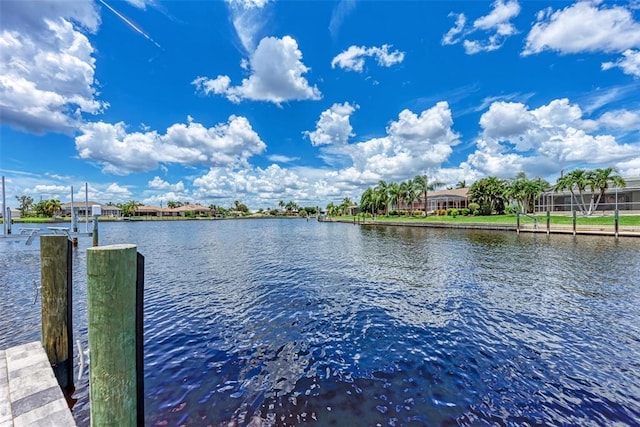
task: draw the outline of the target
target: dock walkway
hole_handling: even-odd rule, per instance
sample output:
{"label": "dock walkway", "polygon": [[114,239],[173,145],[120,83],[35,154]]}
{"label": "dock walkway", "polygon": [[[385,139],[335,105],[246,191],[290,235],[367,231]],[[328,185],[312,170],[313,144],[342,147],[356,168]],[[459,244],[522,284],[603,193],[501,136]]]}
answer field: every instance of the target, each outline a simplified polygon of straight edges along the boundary
{"label": "dock walkway", "polygon": [[55,377],[45,352],[40,342],[33,342],[0,351],[0,427],[13,427],[32,426],[36,427],[53,426],[57,427],[76,426],[75,422],[67,403]]}

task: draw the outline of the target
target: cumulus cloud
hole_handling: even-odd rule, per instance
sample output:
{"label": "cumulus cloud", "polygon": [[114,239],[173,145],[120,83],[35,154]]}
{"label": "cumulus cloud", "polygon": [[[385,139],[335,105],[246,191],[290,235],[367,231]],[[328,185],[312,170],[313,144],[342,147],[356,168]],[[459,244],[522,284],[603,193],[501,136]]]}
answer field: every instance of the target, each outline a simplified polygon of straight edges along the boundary
{"label": "cumulus cloud", "polygon": [[619,110],[607,111],[599,117],[597,121],[600,126],[607,128],[621,129],[631,131],[636,130],[640,128],[640,111]]}
{"label": "cumulus cloud", "polygon": [[317,146],[333,144],[346,144],[349,138],[355,135],[349,120],[351,115],[358,108],[358,105],[352,105],[347,102],[340,104],[333,104],[331,108],[322,112],[320,118],[316,124],[316,130],[310,132],[308,131],[303,133],[311,140],[312,145]]}
{"label": "cumulus cloud", "polygon": [[[520,11],[520,6],[517,0],[504,1],[502,0],[496,0],[492,5],[493,8],[489,14],[476,19],[470,27],[467,27],[467,19],[465,15],[461,13],[459,14],[451,13],[449,17],[455,17],[455,24],[443,37],[441,41],[442,45],[453,45],[462,42],[465,52],[470,55],[482,52],[487,52],[496,50],[502,47],[506,39],[518,32],[516,28],[510,21],[519,15]],[[483,32],[487,37],[483,39],[470,39],[470,36],[477,32]]]}
{"label": "cumulus cloud", "polygon": [[100,25],[99,15],[92,1],[64,2],[40,2],[7,0],[2,2],[3,26],[0,35],[0,119],[3,123],[18,129],[38,134],[54,131],[70,133],[79,123],[83,113],[95,114],[100,112],[108,105],[96,99],[94,49],[85,33],[95,33]]}
{"label": "cumulus cloud", "polygon": [[459,144],[459,135],[452,130],[453,122],[451,111],[447,102],[439,102],[433,107],[423,111],[419,115],[407,109],[400,112],[396,121],[392,121],[387,127],[385,136],[364,141],[344,147],[343,152],[350,157],[352,165],[329,175],[334,179],[339,176],[342,181],[355,184],[373,183],[380,179],[405,179],[425,170],[440,167],[442,163],[446,161],[452,152],[452,147]]}
{"label": "cumulus cloud", "polygon": [[331,64],[332,68],[339,67],[349,71],[362,72],[363,70],[366,57],[372,57],[376,59],[378,65],[388,67],[400,63],[404,60],[404,53],[397,50],[389,52],[391,45],[384,44],[380,47],[351,46],[346,50],[342,52],[332,59]]}
{"label": "cumulus cloud", "polygon": [[580,107],[566,99],[557,99],[533,110],[521,103],[495,102],[480,118],[481,133],[476,149],[461,166],[476,169],[483,174],[504,177],[512,176],[521,171],[525,171],[533,175],[546,176],[569,164],[590,164],[597,165],[612,164],[640,154],[640,147],[636,144],[623,144],[617,141],[614,135],[596,133],[600,127],[628,126],[639,118],[631,112],[619,112],[601,116],[599,120],[586,119]]}
{"label": "cumulus cloud", "polygon": [[587,52],[599,52],[614,53],[640,46],[640,24],[634,20],[633,13],[625,7],[616,5],[610,7],[606,4],[594,1],[580,1],[561,10],[553,11],[551,7],[539,12],[535,23],[527,36],[523,55],[536,54],[546,50],[555,51],[564,54]]}
{"label": "cumulus cloud", "polygon": [[174,184],[170,184],[169,182],[165,181],[158,176],[155,176],[152,180],[147,183],[147,186],[152,189],[161,190],[165,190],[176,191],[181,192],[185,190],[185,187],[183,181],[179,181],[178,183]]}
{"label": "cumulus cloud", "polygon": [[250,58],[249,67],[251,75],[238,86],[231,86],[231,79],[225,75],[221,75],[214,79],[199,77],[192,82],[200,92],[206,95],[211,94],[225,95],[231,102],[238,103],[243,100],[250,100],[271,102],[277,104],[292,100],[319,100],[322,95],[316,86],[310,86],[304,75],[310,70],[302,63],[302,53],[299,49],[296,40],[289,36],[285,36],[281,39],[274,37],[263,38]]}
{"label": "cumulus cloud", "polygon": [[602,69],[607,70],[613,68],[620,68],[626,74],[631,75],[635,77],[640,77],[640,51],[636,50],[629,49],[622,52],[622,57],[615,61],[611,62],[606,62],[602,64]]}
{"label": "cumulus cloud", "polygon": [[164,135],[154,131],[136,132],[128,133],[126,126],[123,122],[112,124],[102,122],[86,123],[80,127],[81,134],[75,138],[76,148],[80,158],[94,161],[103,165],[105,172],[123,175],[133,172],[139,172],[157,169],[160,163],[196,164],[224,166],[229,165],[246,165],[249,157],[264,152],[266,146],[245,117],[231,115],[227,123],[222,123],[210,128],[189,119],[187,124],[177,123],[169,127]]}

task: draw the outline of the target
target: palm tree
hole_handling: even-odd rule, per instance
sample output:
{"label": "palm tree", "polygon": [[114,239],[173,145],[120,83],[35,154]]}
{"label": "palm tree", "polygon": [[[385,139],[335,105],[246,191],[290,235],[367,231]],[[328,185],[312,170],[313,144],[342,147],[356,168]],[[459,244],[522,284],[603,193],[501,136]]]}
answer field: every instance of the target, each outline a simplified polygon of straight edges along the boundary
{"label": "palm tree", "polygon": [[519,172],[514,179],[508,182],[505,191],[505,197],[510,200],[514,200],[518,205],[518,210],[522,213],[533,212],[535,202],[548,187],[549,185],[546,181],[539,178],[535,180],[529,180],[524,172]]}
{"label": "palm tree", "polygon": [[380,207],[384,207],[385,216],[388,216],[389,190],[388,192],[389,186],[384,180],[380,180],[378,184],[374,189],[375,194],[376,198],[376,209]]}
{"label": "palm tree", "polygon": [[[557,181],[554,187],[554,192],[559,192],[567,190],[571,193],[571,198],[576,204],[578,208],[583,214],[587,214],[586,204],[584,200],[584,191],[589,185],[589,173],[585,170],[581,169],[577,169],[560,177]],[[574,194],[577,189],[579,198]]]}
{"label": "palm tree", "polygon": [[285,207],[285,202],[282,200],[281,199],[278,203],[278,207],[279,206],[281,210]]}
{"label": "palm tree", "polygon": [[421,193],[421,198],[424,202],[424,213],[426,217],[428,215],[427,200],[428,191],[435,191],[435,189],[444,185],[444,183],[437,180],[429,183],[428,179],[426,175],[417,175],[413,180],[417,192]]}
{"label": "palm tree", "polygon": [[413,216],[413,204],[419,197],[418,191],[415,184],[414,180],[411,179],[403,183],[404,189],[402,193],[404,200],[406,203],[411,216]]}
{"label": "palm tree", "polygon": [[62,208],[61,202],[59,200],[55,199],[51,199],[46,201],[45,206],[45,210],[47,218],[48,217],[54,217]]}
{"label": "palm tree", "polygon": [[625,180],[620,176],[616,174],[617,170],[611,167],[603,169],[597,169],[590,174],[590,182],[589,184],[592,194],[589,210],[590,214],[596,211],[601,200],[609,186],[610,181],[616,187],[624,188],[626,184]]}
{"label": "palm tree", "polygon": [[369,211],[372,213],[372,217],[375,217],[375,204],[376,196],[374,190],[370,187],[363,192],[360,201],[360,206],[363,213]]}
{"label": "palm tree", "polygon": [[349,209],[353,204],[349,197],[345,197],[339,206],[339,208],[341,215],[345,215],[347,214]]}
{"label": "palm tree", "polygon": [[34,201],[32,197],[24,195],[20,196],[15,196],[17,200],[19,203],[19,210],[22,217],[28,216],[27,215],[33,205]]}
{"label": "palm tree", "polygon": [[462,181],[458,181],[455,188],[458,189],[465,188],[467,187],[466,180],[460,180]]}
{"label": "palm tree", "polygon": [[138,206],[141,206],[141,204],[135,200],[131,200],[131,201],[124,203],[119,206],[121,210],[122,216],[127,217],[134,215],[136,211]]}
{"label": "palm tree", "polygon": [[399,184],[394,182],[389,185],[388,188],[389,201],[392,207],[395,206],[395,210],[399,210],[399,202],[402,198],[402,188]]}

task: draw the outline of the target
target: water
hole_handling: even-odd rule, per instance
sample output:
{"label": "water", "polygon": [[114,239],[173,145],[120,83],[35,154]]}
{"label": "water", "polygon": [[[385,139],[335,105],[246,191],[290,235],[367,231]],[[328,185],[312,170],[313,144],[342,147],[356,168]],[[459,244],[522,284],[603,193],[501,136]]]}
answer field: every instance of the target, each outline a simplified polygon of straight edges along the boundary
{"label": "water", "polygon": [[[311,425],[364,426],[387,425],[640,425],[640,252],[637,240],[582,236],[555,236],[395,227],[373,228],[299,220],[212,221],[102,223],[101,244],[135,243],[146,258],[145,309],[145,419],[148,426]],[[40,338],[39,302],[33,305],[33,281],[39,281],[39,246],[24,247],[24,242],[0,241],[0,349]],[[85,252],[90,239],[84,238],[74,254],[74,335],[87,346]],[[74,415],[80,426],[89,424],[87,372],[77,386]]]}

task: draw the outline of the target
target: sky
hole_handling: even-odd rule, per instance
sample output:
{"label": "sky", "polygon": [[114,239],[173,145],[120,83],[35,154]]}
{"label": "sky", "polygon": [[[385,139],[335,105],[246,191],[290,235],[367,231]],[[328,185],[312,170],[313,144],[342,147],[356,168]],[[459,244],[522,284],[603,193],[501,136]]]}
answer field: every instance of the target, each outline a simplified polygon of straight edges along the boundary
{"label": "sky", "polygon": [[71,186],[82,201],[86,182],[90,199],[103,203],[135,201],[156,207],[174,201],[231,206],[236,199],[254,210],[277,207],[280,200],[304,206],[322,206],[348,197],[358,201],[363,190],[381,181],[400,182],[421,174],[450,186],[464,180],[468,185],[485,176],[510,178],[521,172],[553,182],[562,173],[578,168],[616,167],[623,177],[640,176],[640,2],[564,1],[307,1],[239,0],[216,1],[106,0],[0,0],[0,173],[5,179],[8,206],[17,206],[16,196],[70,201]]}

